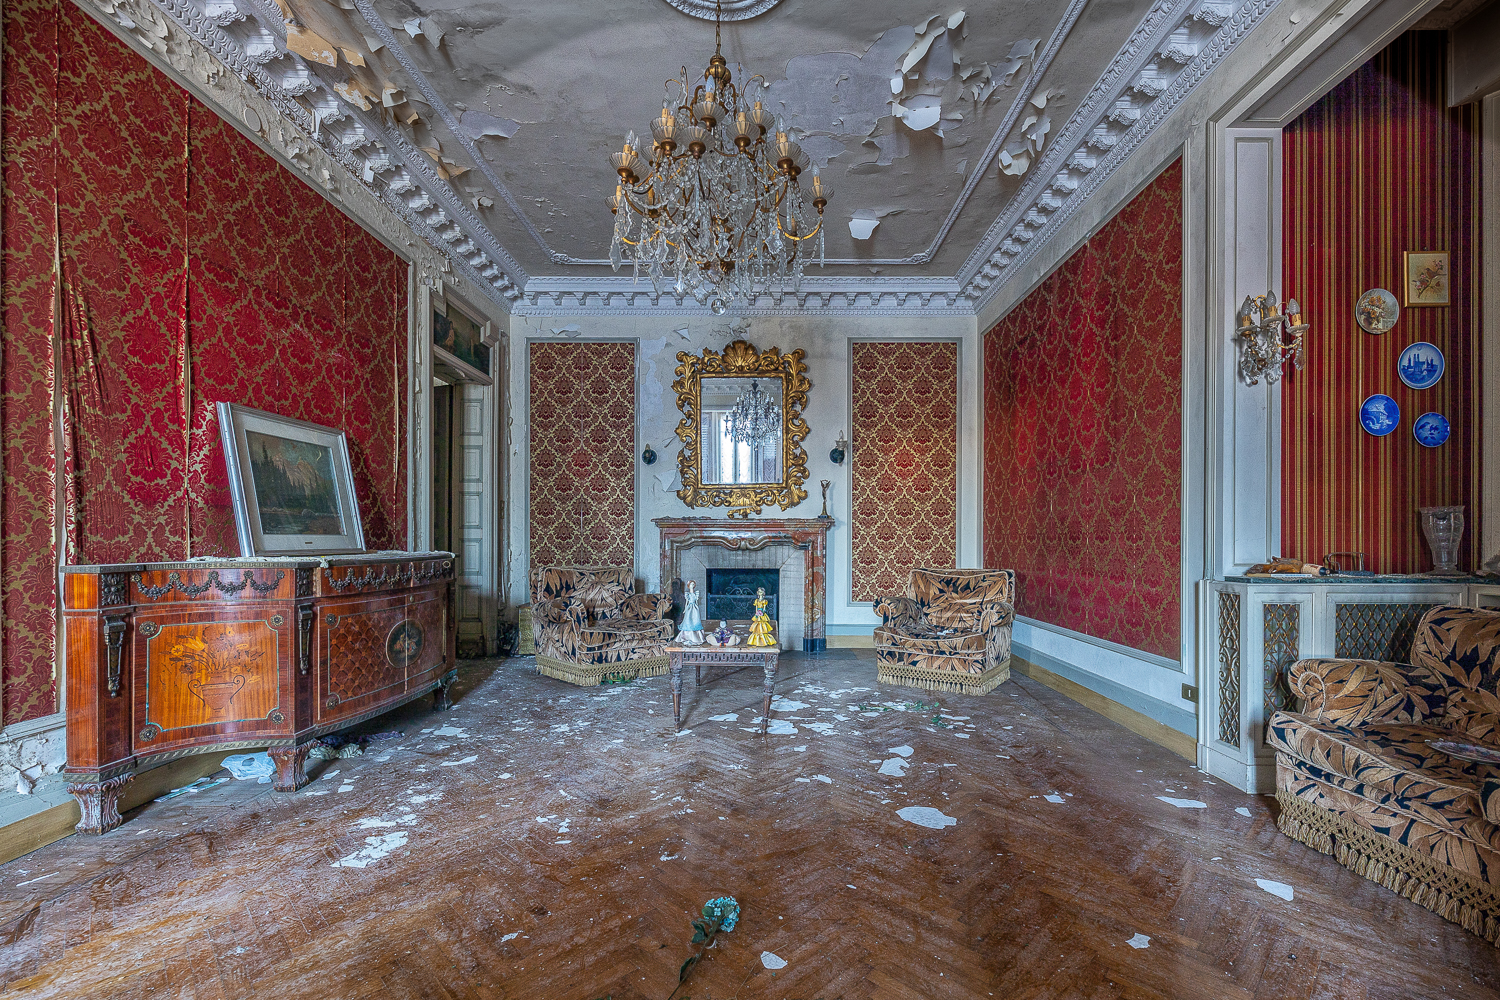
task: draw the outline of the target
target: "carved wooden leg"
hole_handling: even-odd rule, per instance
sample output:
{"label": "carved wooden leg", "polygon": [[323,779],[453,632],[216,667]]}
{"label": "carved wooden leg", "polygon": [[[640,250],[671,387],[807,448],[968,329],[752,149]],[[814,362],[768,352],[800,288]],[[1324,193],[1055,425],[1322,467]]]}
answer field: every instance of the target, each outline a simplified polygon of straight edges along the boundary
{"label": "carved wooden leg", "polygon": [[309,784],[309,779],[305,772],[305,762],[314,741],[309,742],[296,746],[285,746],[269,748],[268,754],[275,763],[277,769],[273,784],[273,790],[279,792],[293,792]]}
{"label": "carved wooden leg", "polygon": [[449,711],[453,706],[449,696],[449,690],[457,679],[457,669],[449,671],[440,678],[434,692],[434,711]]}
{"label": "carved wooden leg", "polygon": [[767,654],[764,663],[764,691],[761,733],[766,734],[768,730],[775,678],[777,670],[779,657],[775,654]]}
{"label": "carved wooden leg", "polygon": [[135,777],[133,773],[125,773],[106,780],[71,782],[66,787],[79,803],[81,818],[75,829],[79,834],[102,835],[119,826],[122,821],[118,807],[119,796],[122,788]]}
{"label": "carved wooden leg", "polygon": [[681,653],[670,653],[669,658],[670,677],[672,690],[674,717],[674,727],[680,730],[680,705],[682,685],[682,672],[683,666]]}

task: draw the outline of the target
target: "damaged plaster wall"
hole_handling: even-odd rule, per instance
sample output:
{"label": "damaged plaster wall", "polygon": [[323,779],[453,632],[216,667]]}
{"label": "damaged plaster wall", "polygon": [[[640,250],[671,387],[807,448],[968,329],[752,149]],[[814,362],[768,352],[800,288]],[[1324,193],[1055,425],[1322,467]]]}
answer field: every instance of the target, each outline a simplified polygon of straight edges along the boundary
{"label": "damaged plaster wall", "polygon": [[[821,509],[820,479],[830,479],[829,510],[836,522],[829,536],[827,618],[830,636],[868,633],[879,622],[870,605],[851,601],[850,500],[850,459],[836,467],[828,456],[839,434],[850,434],[851,340],[943,339],[960,341],[958,559],[961,566],[980,566],[980,364],[978,331],[971,317],[957,316],[927,320],[918,327],[902,317],[673,317],[511,317],[508,454],[511,469],[508,532],[510,603],[524,603],[529,555],[527,453],[528,449],[529,343],[534,340],[633,340],[637,342],[636,513],[635,574],[648,591],[656,592],[659,582],[659,537],[653,517],[723,517],[723,508],[687,508],[677,496],[680,443],[675,432],[680,416],[672,386],[677,352],[721,351],[731,341],[744,338],[759,349],[805,350],[811,389],[804,415],[812,431],[803,444],[808,456],[807,500],[789,510],[765,508],[762,517],[816,517]],[[638,457],[648,443],[658,455],[655,465],[647,466]]]}

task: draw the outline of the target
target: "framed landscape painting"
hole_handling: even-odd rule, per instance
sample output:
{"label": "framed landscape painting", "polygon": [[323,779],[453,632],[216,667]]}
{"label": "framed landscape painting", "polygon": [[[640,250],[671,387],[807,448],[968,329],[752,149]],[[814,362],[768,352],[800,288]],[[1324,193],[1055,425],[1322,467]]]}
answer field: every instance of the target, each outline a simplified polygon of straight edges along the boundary
{"label": "framed landscape painting", "polygon": [[217,408],[241,554],[245,557],[358,553],[364,551],[362,525],[354,491],[346,437],[342,431],[221,401]]}
{"label": "framed landscape painting", "polygon": [[1405,266],[1405,305],[1409,307],[1432,306],[1446,306],[1450,304],[1449,256],[1448,252],[1417,252],[1407,251],[1404,256]]}

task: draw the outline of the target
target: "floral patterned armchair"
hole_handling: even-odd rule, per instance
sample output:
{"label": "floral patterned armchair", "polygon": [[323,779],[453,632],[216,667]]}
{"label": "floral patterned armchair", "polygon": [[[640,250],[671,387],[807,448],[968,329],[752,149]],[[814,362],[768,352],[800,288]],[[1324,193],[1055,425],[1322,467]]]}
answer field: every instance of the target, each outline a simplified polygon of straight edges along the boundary
{"label": "floral patterned armchair", "polygon": [[1015,576],[1012,570],[957,569],[921,569],[912,569],[905,597],[881,597],[874,606],[884,622],[874,633],[879,682],[971,694],[986,694],[1009,678]]}
{"label": "floral patterned armchair", "polygon": [[666,618],[671,606],[671,599],[657,594],[635,594],[633,570],[625,566],[536,567],[530,572],[531,618],[538,673],[583,686],[597,685],[606,676],[625,678],[663,674],[668,670],[664,645],[675,635],[673,623]]}
{"label": "floral patterned armchair", "polygon": [[1440,606],[1427,610],[1417,627],[1409,664],[1347,659],[1303,659],[1291,667],[1291,687],[1301,700],[1299,712],[1277,711],[1269,722],[1267,741],[1277,752],[1278,827],[1288,835],[1494,943],[1500,944],[1500,765],[1475,763],[1447,755],[1430,744],[1446,739],[1500,751],[1500,611]]}

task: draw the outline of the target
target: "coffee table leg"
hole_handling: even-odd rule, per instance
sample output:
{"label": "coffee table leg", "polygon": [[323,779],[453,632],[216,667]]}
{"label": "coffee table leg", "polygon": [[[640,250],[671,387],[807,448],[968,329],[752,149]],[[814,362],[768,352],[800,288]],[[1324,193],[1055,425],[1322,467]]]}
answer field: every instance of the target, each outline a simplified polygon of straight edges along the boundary
{"label": "coffee table leg", "polygon": [[669,664],[674,713],[674,727],[680,730],[680,704],[682,685],[682,661],[681,654],[674,653],[669,656]]}
{"label": "coffee table leg", "polygon": [[775,678],[779,657],[775,654],[766,655],[764,666],[764,693],[762,717],[762,734],[767,734]]}

